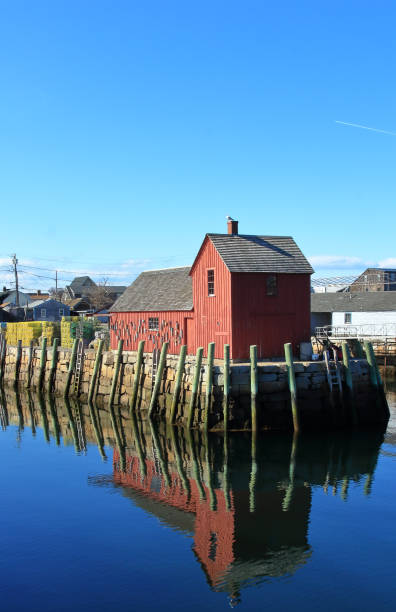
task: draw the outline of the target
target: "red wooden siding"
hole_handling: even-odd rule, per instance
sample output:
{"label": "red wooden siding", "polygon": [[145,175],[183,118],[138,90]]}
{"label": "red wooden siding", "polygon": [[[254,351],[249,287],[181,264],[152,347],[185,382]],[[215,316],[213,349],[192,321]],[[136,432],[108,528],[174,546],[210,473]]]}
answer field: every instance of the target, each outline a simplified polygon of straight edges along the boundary
{"label": "red wooden siding", "polygon": [[231,280],[233,309],[232,316],[232,342],[231,357],[246,360],[249,356],[249,346],[255,343],[258,347],[258,357],[269,358],[284,355],[284,342],[292,342],[294,351],[297,349],[297,343],[310,340],[310,274],[277,274],[277,296],[266,296],[266,279],[268,275],[263,273],[234,273]]}
{"label": "red wooden siding", "polygon": [[[215,358],[222,358],[224,354],[223,347],[225,343],[231,344],[232,335],[231,324],[231,275],[211,241],[207,238],[200,251],[200,256],[193,269],[192,273],[194,308],[194,337],[193,344],[187,347],[195,352],[198,346],[202,346],[206,357],[208,342],[216,342],[215,353]],[[215,296],[208,296],[207,273],[208,269],[214,269]]]}
{"label": "red wooden siding", "polygon": [[[116,349],[119,339],[124,339],[124,350],[131,351],[136,351],[140,340],[145,340],[145,352],[150,352],[155,348],[161,348],[163,342],[168,341],[169,345],[168,353],[177,355],[180,351],[180,345],[187,343],[190,347],[190,339],[186,339],[187,329],[187,319],[193,316],[192,311],[160,311],[158,312],[126,312],[114,313],[111,315],[110,326],[111,349]],[[159,321],[159,331],[153,331],[148,329],[148,319],[152,317],[158,317]]]}

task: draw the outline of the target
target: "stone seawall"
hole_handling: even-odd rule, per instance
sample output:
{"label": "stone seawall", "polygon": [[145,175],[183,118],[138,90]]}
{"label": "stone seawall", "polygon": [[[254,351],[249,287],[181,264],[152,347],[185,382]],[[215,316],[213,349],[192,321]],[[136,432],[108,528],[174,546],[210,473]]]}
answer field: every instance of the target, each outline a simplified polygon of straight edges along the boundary
{"label": "stone seawall", "polygon": [[[329,393],[325,362],[294,362],[299,406],[303,426],[308,427],[326,423],[327,427],[344,427],[352,420],[349,398],[337,392]],[[286,363],[265,362],[258,364],[258,386],[257,409],[260,428],[290,429],[292,424]],[[229,429],[250,429],[250,364],[231,364],[231,384],[229,406]],[[376,408],[376,393],[370,381],[369,365],[365,359],[351,360],[351,370],[354,388],[354,404],[358,410],[360,424],[383,422],[383,410]],[[124,352],[114,403],[127,406],[130,401],[136,369],[137,352]],[[169,354],[161,383],[156,412],[164,418],[169,416],[174,391],[178,357]],[[215,360],[213,371],[213,386],[209,425],[213,429],[223,427],[223,395],[224,373],[223,362]],[[115,367],[116,351],[103,352],[94,397],[99,405],[108,403]],[[195,356],[187,356],[182,381],[176,416],[176,423],[185,424],[190,399],[195,365]],[[152,394],[152,354],[145,354],[139,384],[137,410],[144,412],[148,405]],[[64,394],[71,356],[71,349],[60,347],[57,351],[55,372],[51,391],[58,395]],[[79,394],[79,401],[87,401],[88,392],[93,373],[96,353],[94,349],[86,349],[84,355]],[[200,381],[194,416],[194,426],[200,426],[204,410],[207,378],[205,359],[201,369]],[[3,382],[8,385],[15,383],[17,356],[17,347],[7,346],[3,370]],[[34,348],[30,374],[30,389],[38,390],[40,367],[41,348]],[[21,388],[28,386],[29,349],[23,347],[17,382]],[[48,391],[53,350],[49,347],[46,351],[45,370],[42,389]],[[69,396],[74,396],[74,377],[73,373]]]}

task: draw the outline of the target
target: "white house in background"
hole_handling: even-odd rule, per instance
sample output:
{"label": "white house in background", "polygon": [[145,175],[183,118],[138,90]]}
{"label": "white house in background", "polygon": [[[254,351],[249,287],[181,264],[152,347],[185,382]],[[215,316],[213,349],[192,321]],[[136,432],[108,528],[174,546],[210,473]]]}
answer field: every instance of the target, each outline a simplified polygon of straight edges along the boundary
{"label": "white house in background", "polygon": [[[5,287],[2,292],[0,290],[0,305],[8,306],[11,307],[16,306],[17,294],[16,290],[7,290]],[[23,307],[29,304],[33,301],[28,294],[18,291],[19,301],[19,306]]]}
{"label": "white house in background", "polygon": [[311,294],[311,332],[314,333],[316,327],[321,327],[329,325],[336,326],[366,326],[370,325],[383,326],[394,326],[396,330],[396,292],[389,291],[383,292],[319,293],[315,293]]}

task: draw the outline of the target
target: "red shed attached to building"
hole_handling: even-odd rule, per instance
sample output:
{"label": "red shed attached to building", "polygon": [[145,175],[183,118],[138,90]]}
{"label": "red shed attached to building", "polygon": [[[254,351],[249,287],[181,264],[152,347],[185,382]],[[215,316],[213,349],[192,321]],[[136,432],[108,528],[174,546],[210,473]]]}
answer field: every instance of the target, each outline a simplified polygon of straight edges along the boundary
{"label": "red shed attached to building", "polygon": [[118,338],[123,338],[125,350],[136,350],[140,340],[146,340],[145,350],[148,352],[168,341],[170,354],[178,354],[182,344],[187,344],[188,354],[195,353],[198,346],[203,346],[205,351],[209,342],[216,342],[215,357],[222,358],[224,344],[230,344],[231,359],[248,359],[250,344],[257,344],[259,358],[282,356],[284,342],[292,342],[295,351],[299,342],[310,341],[310,276],[313,271],[309,263],[291,237],[238,235],[238,222],[229,220],[227,234],[207,234],[192,266],[143,272],[115,303],[111,310],[111,348],[116,349]]}

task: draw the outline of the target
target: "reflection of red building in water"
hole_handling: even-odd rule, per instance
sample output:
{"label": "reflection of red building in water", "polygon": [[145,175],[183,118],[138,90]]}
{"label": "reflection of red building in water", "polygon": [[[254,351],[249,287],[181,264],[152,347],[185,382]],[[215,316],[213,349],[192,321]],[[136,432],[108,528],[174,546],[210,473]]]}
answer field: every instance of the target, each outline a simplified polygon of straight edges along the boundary
{"label": "reflection of red building in water", "polygon": [[266,490],[258,487],[255,496],[255,512],[251,513],[248,485],[242,490],[233,486],[228,495],[223,486],[211,486],[186,475],[183,479],[176,469],[163,476],[155,460],[145,459],[145,473],[143,477],[138,457],[127,455],[123,471],[119,468],[119,453],[114,449],[113,472],[114,483],[123,487],[124,495],[132,498],[136,504],[176,529],[194,534],[194,551],[212,587],[235,593],[245,583],[294,572],[299,564],[304,563],[309,553],[307,530],[311,498],[310,488],[298,487],[293,494],[293,503],[286,513],[282,508],[286,491],[272,488],[273,484]]}

